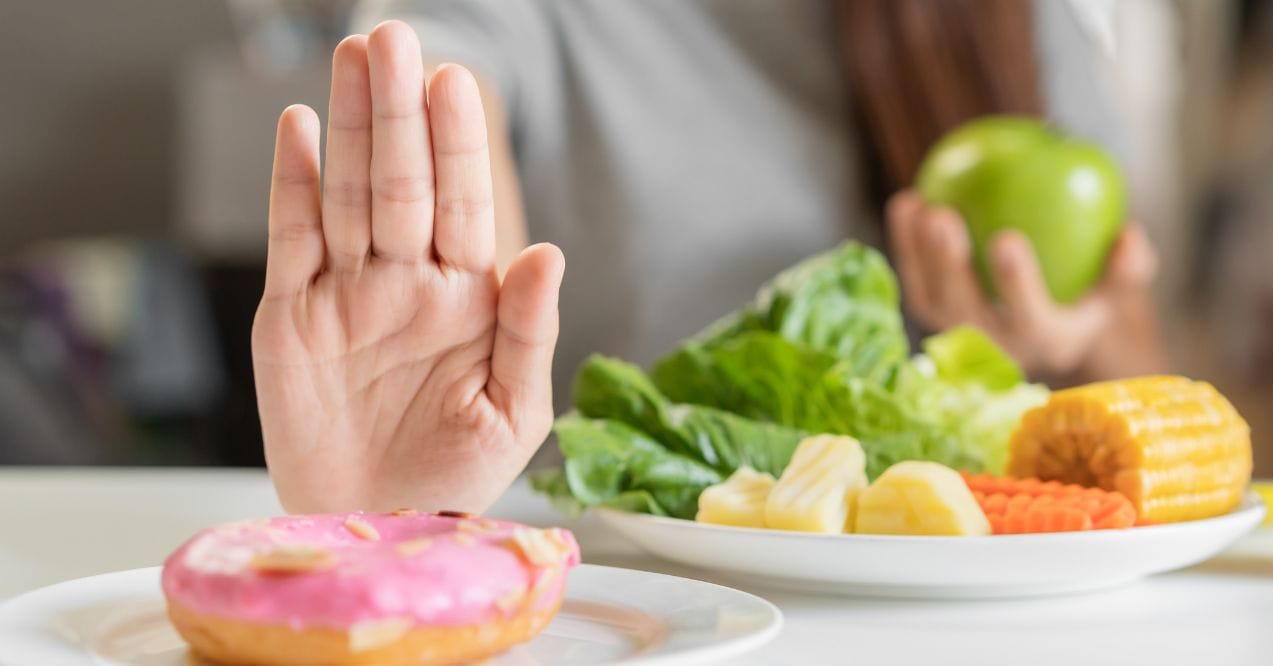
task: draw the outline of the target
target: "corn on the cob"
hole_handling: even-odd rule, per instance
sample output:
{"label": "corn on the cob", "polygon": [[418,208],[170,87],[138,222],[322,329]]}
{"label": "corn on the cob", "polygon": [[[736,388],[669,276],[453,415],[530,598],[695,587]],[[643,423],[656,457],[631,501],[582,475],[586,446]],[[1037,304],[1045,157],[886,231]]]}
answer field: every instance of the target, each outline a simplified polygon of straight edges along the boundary
{"label": "corn on the cob", "polygon": [[1228,513],[1238,504],[1251,473],[1252,457],[1249,428],[1230,403],[1209,384],[1180,377],[1155,376],[1091,384],[1055,392],[1046,405],[1027,412],[1011,440],[1008,474],[1024,477],[1031,476],[1120,492],[1131,501],[1142,521],[1153,523],[1190,520]]}
{"label": "corn on the cob", "polygon": [[855,532],[869,534],[915,535],[939,535],[952,536],[989,534],[991,530],[988,520],[961,476],[953,470],[937,463],[924,461],[904,461],[892,465],[858,496]]}
{"label": "corn on the cob", "polygon": [[842,533],[848,525],[857,491],[866,484],[864,452],[856,439],[846,436],[820,435],[805,439],[798,446],[789,463],[770,493],[765,508],[765,525],[770,528],[823,533]]}
{"label": "corn on the cob", "polygon": [[726,481],[711,486],[703,490],[699,497],[699,508],[696,518],[698,522],[746,527],[764,527],[765,504],[775,483],[774,478],[767,473],[759,473],[748,467],[742,467],[735,471]]}

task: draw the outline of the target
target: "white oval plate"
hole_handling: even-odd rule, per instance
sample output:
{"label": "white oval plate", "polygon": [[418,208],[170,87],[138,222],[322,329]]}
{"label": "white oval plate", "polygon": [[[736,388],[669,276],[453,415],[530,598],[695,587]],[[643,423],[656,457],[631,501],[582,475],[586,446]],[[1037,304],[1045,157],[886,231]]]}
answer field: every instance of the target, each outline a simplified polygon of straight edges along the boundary
{"label": "white oval plate", "polygon": [[806,592],[909,598],[992,598],[1060,594],[1107,587],[1198,563],[1219,552],[1259,524],[1267,509],[1257,495],[1249,492],[1240,506],[1228,515],[1208,519],[1120,530],[976,537],[833,535],[711,525],[684,520],[600,508],[603,521],[654,556],[718,572],[723,576],[771,587]]}
{"label": "white oval plate", "polygon": [[[763,599],[726,587],[673,576],[584,564],[570,573],[562,610],[539,637],[492,660],[492,666],[620,663],[649,665],[696,664],[724,660],[761,646],[777,635],[783,620],[778,609]],[[190,666],[200,663],[168,623],[159,582],[159,567],[107,574],[70,581],[35,590],[0,605],[0,664],[55,666],[119,664],[146,666]]]}

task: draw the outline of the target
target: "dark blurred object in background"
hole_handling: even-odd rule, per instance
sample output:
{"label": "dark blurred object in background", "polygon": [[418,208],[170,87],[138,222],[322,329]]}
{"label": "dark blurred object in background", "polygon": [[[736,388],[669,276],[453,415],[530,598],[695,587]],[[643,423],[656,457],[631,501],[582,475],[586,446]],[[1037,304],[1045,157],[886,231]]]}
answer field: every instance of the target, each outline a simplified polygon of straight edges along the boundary
{"label": "dark blurred object in background", "polygon": [[1205,319],[1217,324],[1213,335],[1225,368],[1244,382],[1273,388],[1273,268],[1267,259],[1273,252],[1273,1],[1243,2],[1243,12],[1223,130],[1211,212],[1200,243],[1202,272],[1201,295],[1207,305]]}
{"label": "dark blurred object in background", "polygon": [[[262,287],[268,181],[275,119],[286,104],[303,101],[324,110],[330,50],[346,34],[352,1],[242,0],[167,3],[148,0],[113,0],[109,3],[24,0],[0,3],[0,26],[13,27],[0,42],[0,147],[0,308],[0,462],[260,465],[263,461],[248,348],[252,316]],[[142,335],[103,336],[74,317],[108,310],[116,314],[108,328],[161,327]],[[98,297],[103,293],[164,309],[128,313]],[[67,251],[96,268],[68,271],[53,258]],[[142,276],[126,288],[120,276],[131,271]]]}
{"label": "dark blurred object in background", "polygon": [[1199,271],[1196,292],[1195,333],[1186,371],[1208,378],[1227,393],[1250,423],[1256,448],[1256,476],[1273,476],[1273,409],[1273,324],[1273,232],[1273,0],[1245,0],[1240,3],[1231,72],[1216,140],[1217,163],[1212,175],[1212,196],[1197,239]]}
{"label": "dark blurred object in background", "polygon": [[39,276],[15,271],[0,274],[0,463],[81,463],[102,461],[110,457],[104,442],[89,422],[90,403],[78,390],[95,384],[96,374],[69,320],[65,301],[55,288],[44,285]]}
{"label": "dark blurred object in background", "polygon": [[325,117],[331,49],[349,33],[349,13],[356,3],[352,0],[231,0],[227,4],[234,29],[231,38],[187,51],[174,67],[176,111],[176,144],[171,182],[176,194],[169,229],[199,264],[215,322],[215,334],[224,364],[228,389],[198,429],[192,444],[212,453],[218,464],[239,466],[264,464],[251,365],[250,330],[264,281],[264,253],[266,245],[266,215],[275,125],[280,110],[293,103],[307,103]]}
{"label": "dark blurred object in background", "polygon": [[209,292],[221,357],[225,361],[227,390],[202,429],[208,443],[207,449],[216,452],[219,464],[234,466],[259,466],[264,464],[263,443],[260,431],[251,361],[250,331],[264,282],[264,269],[257,266],[211,265],[204,269],[204,282]]}
{"label": "dark blurred object in background", "polygon": [[224,368],[214,340],[211,315],[203,287],[193,267],[179,253],[163,243],[110,239],[54,242],[38,245],[10,261],[0,286],[4,308],[0,313],[0,360],[9,372],[0,388],[0,427],[11,432],[0,432],[0,462],[45,462],[189,463],[208,458],[203,452],[188,445],[186,436],[195,424],[215,407],[224,388]]}

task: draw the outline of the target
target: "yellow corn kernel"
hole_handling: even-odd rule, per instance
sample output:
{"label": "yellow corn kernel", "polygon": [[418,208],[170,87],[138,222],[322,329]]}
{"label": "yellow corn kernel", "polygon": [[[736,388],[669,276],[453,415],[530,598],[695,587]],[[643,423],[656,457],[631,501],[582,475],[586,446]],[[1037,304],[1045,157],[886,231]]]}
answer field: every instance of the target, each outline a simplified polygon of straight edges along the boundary
{"label": "yellow corn kernel", "polygon": [[954,470],[934,462],[920,461],[903,461],[890,467],[859,495],[855,531],[864,534],[961,536],[988,535],[991,530],[988,520],[962,477]]}
{"label": "yellow corn kernel", "polygon": [[1053,393],[1048,403],[1027,413],[1011,439],[1008,473],[1015,476],[1030,476],[1118,491],[1131,500],[1142,523],[1172,522],[1210,517],[1227,513],[1238,505],[1253,468],[1249,427],[1228,401],[1210,384],[1172,376],[1154,376],[1090,384]]}
{"label": "yellow corn kernel", "polygon": [[810,532],[839,533],[844,531],[853,502],[853,496],[865,481],[865,455],[857,440],[847,436],[821,435],[804,439],[798,446],[790,462],[771,491],[765,506],[765,525],[770,528]]}
{"label": "yellow corn kernel", "polygon": [[710,486],[701,492],[698,502],[699,508],[696,518],[698,522],[745,527],[764,527],[764,510],[769,494],[775,483],[774,479],[770,474],[757,472],[748,467],[742,467],[737,470],[724,482]]}

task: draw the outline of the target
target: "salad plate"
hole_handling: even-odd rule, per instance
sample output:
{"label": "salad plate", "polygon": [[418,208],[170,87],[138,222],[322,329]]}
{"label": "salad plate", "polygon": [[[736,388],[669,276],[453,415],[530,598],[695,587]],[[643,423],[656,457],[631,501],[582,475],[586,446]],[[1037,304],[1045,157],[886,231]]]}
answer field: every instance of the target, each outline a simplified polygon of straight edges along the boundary
{"label": "salad plate", "polygon": [[[780,610],[761,598],[723,586],[660,574],[585,564],[571,572],[562,609],[540,636],[491,660],[492,666],[612,663],[661,665],[710,663],[725,660],[761,646],[776,636],[783,622]],[[191,666],[199,663],[169,624],[159,581],[159,567],[119,572],[75,580],[35,590],[0,605],[0,664],[53,666],[134,664],[144,666]]]}
{"label": "salad plate", "polygon": [[1266,507],[1256,493],[1248,493],[1240,506],[1231,513],[1214,518],[1128,529],[973,537],[835,535],[713,525],[686,520],[600,508],[596,510],[602,521],[654,556],[719,573],[726,578],[792,591],[881,597],[970,599],[1052,595],[1094,590],[1193,565],[1211,557],[1256,527],[1265,515]]}

